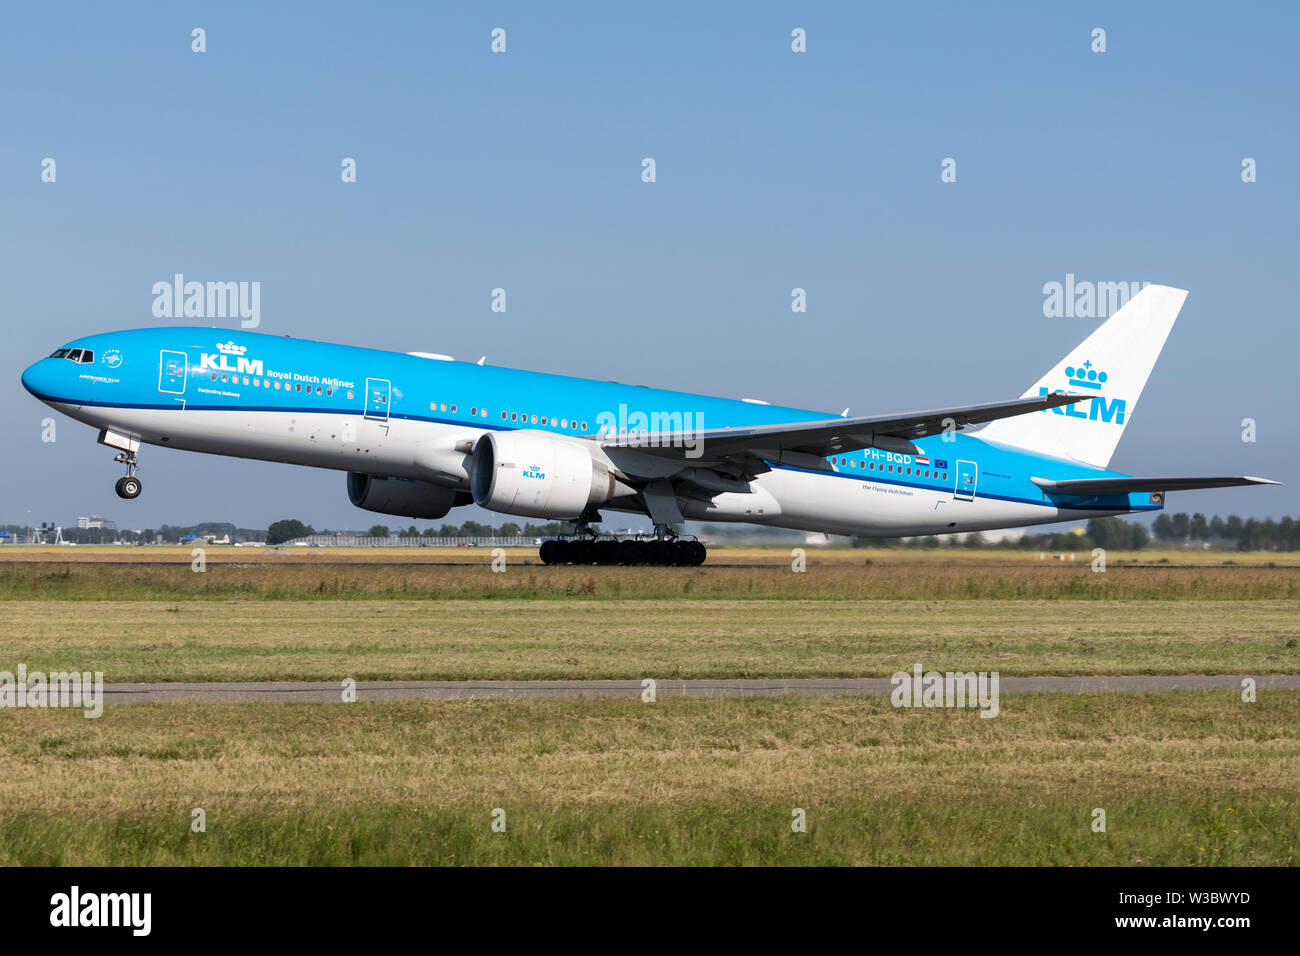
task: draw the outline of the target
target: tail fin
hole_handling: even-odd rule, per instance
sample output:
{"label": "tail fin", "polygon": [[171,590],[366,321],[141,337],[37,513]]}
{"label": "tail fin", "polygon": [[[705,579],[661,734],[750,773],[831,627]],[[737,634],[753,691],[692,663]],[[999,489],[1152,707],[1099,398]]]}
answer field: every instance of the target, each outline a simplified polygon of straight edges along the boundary
{"label": "tail fin", "polygon": [[1031,397],[1058,391],[1096,395],[1093,400],[989,423],[979,434],[981,438],[1060,458],[1071,459],[1103,468],[1107,466],[1128,422],[1132,419],[1140,395],[1188,292],[1165,286],[1147,285],[1030,388],[1022,397]]}

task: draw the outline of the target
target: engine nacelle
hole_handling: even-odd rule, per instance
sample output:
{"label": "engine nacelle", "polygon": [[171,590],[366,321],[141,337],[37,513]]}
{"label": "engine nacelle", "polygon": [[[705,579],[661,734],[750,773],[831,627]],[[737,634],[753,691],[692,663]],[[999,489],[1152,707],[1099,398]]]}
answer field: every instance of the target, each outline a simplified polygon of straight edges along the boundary
{"label": "engine nacelle", "polygon": [[470,484],[474,502],[485,509],[513,515],[554,519],[576,519],[589,507],[601,504],[616,496],[635,493],[611,473],[607,465],[597,460],[584,442],[557,437],[545,432],[522,430],[509,432],[487,432],[476,441],[470,466]]}
{"label": "engine nacelle", "polygon": [[348,496],[353,505],[366,510],[383,514],[426,519],[443,518],[453,507],[469,503],[469,496],[454,489],[422,481],[402,478],[380,477],[358,473],[347,473]]}

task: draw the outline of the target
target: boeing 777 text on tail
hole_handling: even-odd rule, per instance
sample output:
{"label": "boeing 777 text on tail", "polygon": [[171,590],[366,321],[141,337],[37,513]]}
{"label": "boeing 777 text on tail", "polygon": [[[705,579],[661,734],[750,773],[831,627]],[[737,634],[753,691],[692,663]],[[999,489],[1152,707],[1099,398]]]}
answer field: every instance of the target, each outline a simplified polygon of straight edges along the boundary
{"label": "boeing 777 text on tail", "polygon": [[[137,453],[148,445],[345,471],[350,502],[370,512],[435,520],[470,502],[500,514],[576,522],[575,536],[543,543],[540,556],[548,563],[701,564],[704,545],[676,535],[673,528],[688,519],[746,523],[835,534],[886,537],[967,532],[1159,510],[1168,491],[1277,482],[1251,477],[1133,477],[1107,467],[1187,294],[1180,289],[1148,285],[1016,400],[853,418],[800,409],[468,363],[429,353],[399,353],[254,333],[189,327],[141,329],[91,335],[68,343],[26,369],[21,382],[40,401],[94,428],[126,467],[116,492],[125,499],[140,495]],[[613,540],[592,532],[600,508],[649,516],[654,537]]]}

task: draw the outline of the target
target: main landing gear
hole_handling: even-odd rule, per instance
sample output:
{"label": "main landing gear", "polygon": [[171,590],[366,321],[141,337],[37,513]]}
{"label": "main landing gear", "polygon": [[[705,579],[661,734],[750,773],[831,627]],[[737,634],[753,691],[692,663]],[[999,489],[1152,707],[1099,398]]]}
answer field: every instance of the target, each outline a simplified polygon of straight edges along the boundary
{"label": "main landing gear", "polygon": [[134,499],[140,495],[142,488],[141,482],[135,475],[137,464],[136,455],[132,452],[124,452],[118,454],[113,461],[127,465],[127,475],[117,481],[115,485],[115,490],[118,496],[124,499]]}
{"label": "main landing gear", "polygon": [[629,538],[625,539],[601,538],[577,538],[573,539],[551,539],[542,543],[539,553],[542,562],[549,565],[562,564],[589,565],[646,565],[692,567],[702,565],[707,557],[706,547],[698,540],[676,540]]}
{"label": "main landing gear", "polygon": [[579,524],[576,537],[568,539],[550,539],[541,544],[539,555],[544,564],[607,565],[640,565],[694,567],[702,565],[707,557],[706,547],[700,541],[675,538],[667,528],[656,527],[656,536],[652,538],[601,538],[589,531],[585,524]]}

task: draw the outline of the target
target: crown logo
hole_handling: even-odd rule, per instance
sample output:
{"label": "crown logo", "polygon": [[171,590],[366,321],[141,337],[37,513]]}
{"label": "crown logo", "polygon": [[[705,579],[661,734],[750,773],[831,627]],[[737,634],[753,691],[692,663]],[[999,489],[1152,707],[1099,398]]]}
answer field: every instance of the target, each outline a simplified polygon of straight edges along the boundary
{"label": "crown logo", "polygon": [[218,343],[216,347],[221,353],[232,355],[243,355],[246,351],[246,347],[238,345],[229,341],[226,343]]}
{"label": "crown logo", "polygon": [[1069,385],[1101,390],[1108,377],[1106,372],[1098,372],[1089,359],[1080,366],[1066,366],[1065,371]]}

